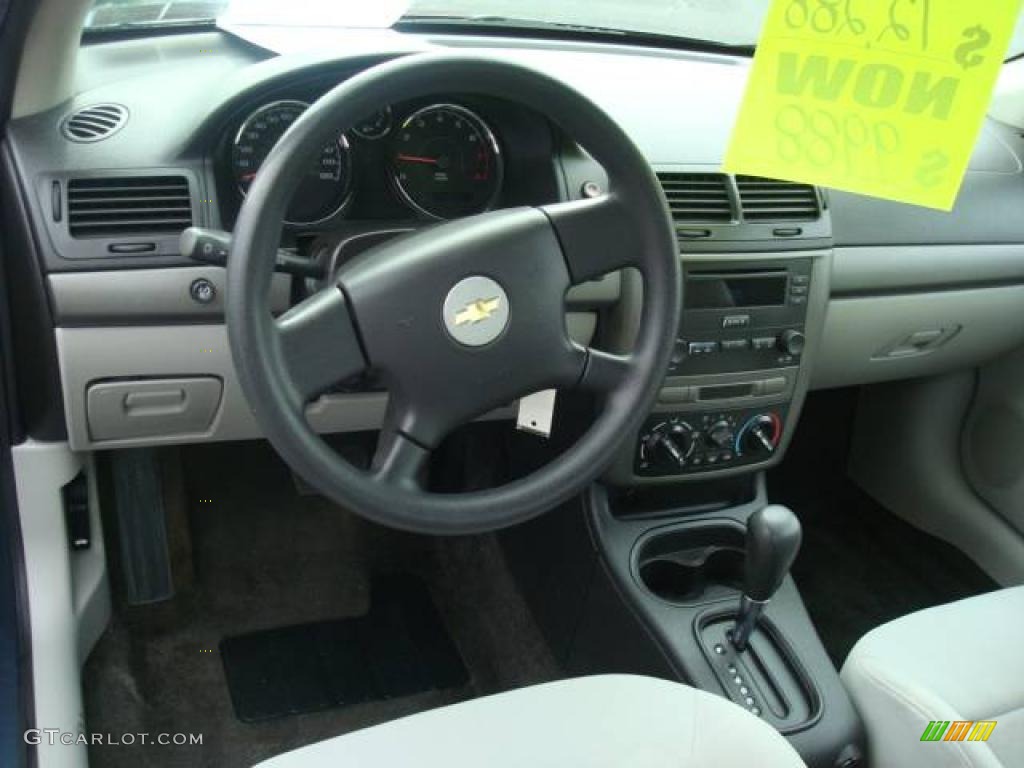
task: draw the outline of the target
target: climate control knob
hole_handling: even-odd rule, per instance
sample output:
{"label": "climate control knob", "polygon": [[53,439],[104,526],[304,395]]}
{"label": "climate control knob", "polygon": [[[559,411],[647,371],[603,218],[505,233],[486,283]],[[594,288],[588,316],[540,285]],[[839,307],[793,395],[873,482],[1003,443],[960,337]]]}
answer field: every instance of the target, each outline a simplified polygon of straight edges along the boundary
{"label": "climate control knob", "polygon": [[690,425],[684,422],[674,422],[661,436],[660,445],[679,465],[683,466],[695,447],[695,436]]}
{"label": "climate control knob", "polygon": [[748,457],[760,455],[769,456],[776,450],[782,434],[782,424],[777,414],[758,414],[747,421],[741,429],[737,443],[739,455]]}
{"label": "climate control knob", "polygon": [[646,467],[667,470],[683,468],[696,446],[696,435],[692,427],[685,421],[674,419],[658,425],[641,440],[640,460]]}
{"label": "climate control knob", "polygon": [[735,434],[733,426],[727,421],[723,420],[713,424],[708,428],[706,433],[707,439],[714,447],[721,449],[732,449],[735,439]]}
{"label": "climate control knob", "polygon": [[806,340],[805,334],[799,330],[792,329],[782,332],[778,338],[778,344],[779,350],[786,354],[794,356],[798,356],[802,354],[805,348]]}

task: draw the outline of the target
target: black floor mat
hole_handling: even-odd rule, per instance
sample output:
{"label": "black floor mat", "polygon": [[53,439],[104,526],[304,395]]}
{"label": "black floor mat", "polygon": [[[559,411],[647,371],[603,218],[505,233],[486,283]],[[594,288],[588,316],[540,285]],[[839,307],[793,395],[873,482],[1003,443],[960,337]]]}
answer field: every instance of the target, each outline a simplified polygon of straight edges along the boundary
{"label": "black floor mat", "polygon": [[959,550],[896,517],[860,489],[845,475],[850,425],[856,405],[856,390],[816,393],[809,398],[791,449],[780,467],[768,474],[769,499],[789,506],[799,515],[804,528],[804,540],[792,571],[812,619],[834,664],[840,666],[857,640],[874,627],[912,612],[998,588],[994,581]]}
{"label": "black floor mat", "polygon": [[225,638],[219,645],[235,714],[243,722],[253,722],[461,686],[468,681],[467,671],[422,582],[412,577],[394,576],[373,580],[370,612],[361,617],[290,626]]}

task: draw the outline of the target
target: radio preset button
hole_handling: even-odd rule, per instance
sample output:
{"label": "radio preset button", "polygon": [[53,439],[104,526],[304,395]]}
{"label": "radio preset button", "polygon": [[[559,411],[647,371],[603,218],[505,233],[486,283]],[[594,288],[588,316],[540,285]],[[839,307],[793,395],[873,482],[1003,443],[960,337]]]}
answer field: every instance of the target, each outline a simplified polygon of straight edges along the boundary
{"label": "radio preset button", "polygon": [[774,349],[778,341],[774,335],[769,337],[756,337],[752,339],[752,344],[754,349],[757,350]]}
{"label": "radio preset button", "polygon": [[688,355],[695,356],[711,354],[719,350],[719,342],[690,342],[688,346]]}
{"label": "radio preset button", "polygon": [[724,351],[736,351],[747,350],[750,346],[750,341],[747,339],[735,339],[731,340],[723,340],[721,343],[721,349]]}

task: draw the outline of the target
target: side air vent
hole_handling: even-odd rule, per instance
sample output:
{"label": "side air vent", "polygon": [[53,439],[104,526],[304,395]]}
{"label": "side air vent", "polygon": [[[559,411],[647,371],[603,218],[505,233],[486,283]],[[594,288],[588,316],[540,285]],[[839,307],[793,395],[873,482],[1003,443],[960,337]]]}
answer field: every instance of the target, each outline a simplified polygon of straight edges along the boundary
{"label": "side air vent", "polygon": [[81,109],[65,117],[61,124],[61,132],[68,139],[75,142],[84,143],[96,142],[106,138],[120,130],[127,121],[128,111],[123,105],[108,103],[96,105]]}
{"label": "side air vent", "polygon": [[730,222],[734,217],[726,178],[723,174],[658,172],[657,176],[666,195],[673,218],[677,222]]}
{"label": "side air vent", "polygon": [[799,221],[816,220],[821,215],[817,191],[814,186],[753,176],[737,176],[736,181],[743,217],[749,221]]}
{"label": "side air vent", "polygon": [[154,176],[150,177],[111,177],[69,180],[67,188],[69,229],[72,237],[177,234],[192,224],[192,207],[188,180],[182,176]]}

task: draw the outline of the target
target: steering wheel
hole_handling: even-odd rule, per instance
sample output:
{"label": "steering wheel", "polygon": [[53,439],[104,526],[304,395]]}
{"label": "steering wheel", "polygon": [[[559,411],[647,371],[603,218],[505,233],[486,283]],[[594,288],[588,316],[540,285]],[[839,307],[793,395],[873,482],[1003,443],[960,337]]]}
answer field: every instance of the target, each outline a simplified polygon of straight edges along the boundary
{"label": "steering wheel", "polygon": [[[626,438],[635,434],[655,399],[673,349],[681,304],[681,281],[676,238],[663,193],[647,161],[618,125],[583,95],[542,73],[497,59],[432,53],[409,56],[373,67],[344,81],[309,107],[273,148],[246,196],[236,224],[227,271],[227,324],[235,369],[254,416],[277,451],[299,475],[333,501],[379,523],[416,532],[458,534],[488,531],[529,519],[576,494],[605,470]],[[329,285],[275,320],[270,313],[268,294],[287,204],[323,145],[363,117],[391,104],[441,92],[508,98],[546,115],[588,150],[609,174],[609,194],[593,199],[494,211],[430,227],[379,246],[345,264]],[[434,494],[423,488],[423,470],[432,450],[457,426],[525,395],[546,389],[576,387],[601,395],[602,409],[590,427],[569,450],[528,476],[497,488],[461,494]],[[389,401],[371,470],[359,470],[336,454],[307,423],[303,411],[313,398],[341,380],[372,368],[389,391]],[[643,274],[644,298],[636,344],[629,355],[615,355],[574,344],[567,331],[565,297],[570,287],[629,265]]]}

